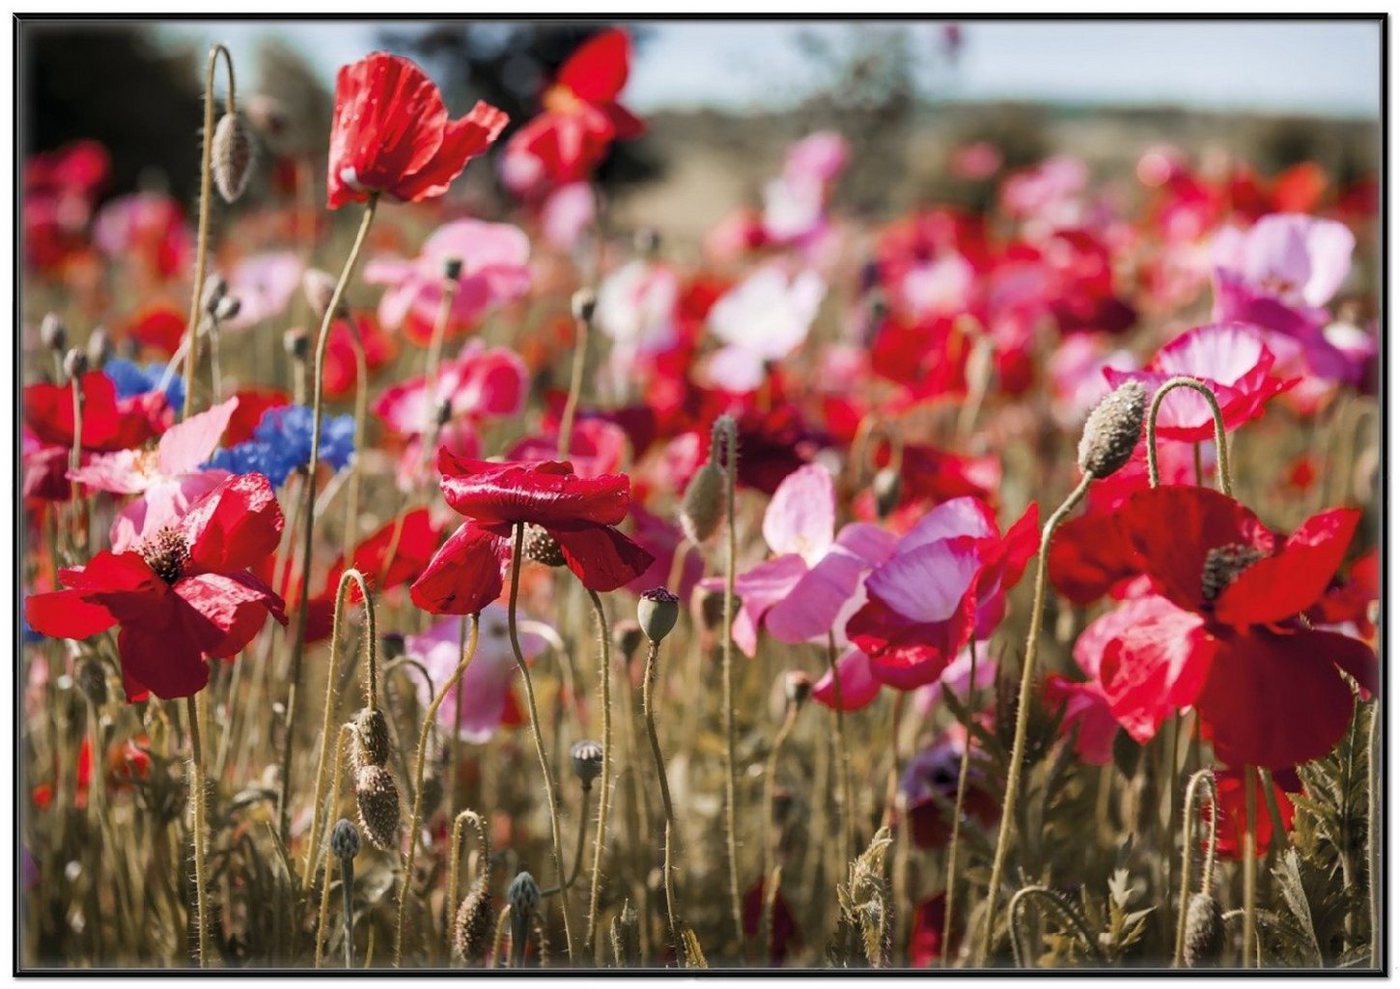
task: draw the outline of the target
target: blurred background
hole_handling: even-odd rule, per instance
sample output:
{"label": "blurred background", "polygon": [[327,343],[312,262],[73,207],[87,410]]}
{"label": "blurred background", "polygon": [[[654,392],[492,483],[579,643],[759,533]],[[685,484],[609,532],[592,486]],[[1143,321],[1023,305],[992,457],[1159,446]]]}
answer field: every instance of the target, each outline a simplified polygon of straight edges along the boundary
{"label": "blurred background", "polygon": [[[1382,27],[1374,21],[1070,21],[960,22],[641,22],[630,24],[637,52],[625,99],[650,125],[642,141],[618,143],[599,176],[624,224],[636,217],[682,238],[697,237],[739,204],[756,201],[789,142],[819,127],[840,130],[857,150],[841,194],[848,209],[879,218],[931,197],[978,207],[1001,173],[1070,149],[1101,176],[1129,177],[1145,150],[1165,142],[1188,153],[1242,157],[1268,176],[1310,159],[1344,185],[1378,171]],[[27,155],[93,137],[112,152],[112,169],[104,197],[158,187],[189,203],[195,194],[203,55],[214,40],[229,44],[238,67],[240,95],[272,95],[287,118],[285,154],[323,155],[336,68],[378,47],[411,56],[427,67],[457,113],[481,97],[508,110],[517,124],[528,119],[555,67],[599,25],[561,22],[167,21],[94,25],[27,23],[21,37],[21,153]],[[967,162],[958,154],[985,144],[997,150],[997,161]],[[492,185],[490,170],[472,170],[469,181]]]}

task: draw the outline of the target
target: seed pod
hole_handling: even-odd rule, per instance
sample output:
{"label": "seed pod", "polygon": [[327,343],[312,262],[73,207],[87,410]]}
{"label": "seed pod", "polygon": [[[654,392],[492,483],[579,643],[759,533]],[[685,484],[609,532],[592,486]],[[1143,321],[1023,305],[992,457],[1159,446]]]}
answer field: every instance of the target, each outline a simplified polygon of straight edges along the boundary
{"label": "seed pod", "polygon": [[803,705],[810,696],[813,686],[810,676],[801,671],[790,671],[785,675],[784,684],[785,695],[788,703],[799,707]]}
{"label": "seed pod", "polygon": [[401,804],[398,787],[393,774],[382,766],[368,765],[356,770],[355,796],[360,824],[371,844],[382,850],[396,850],[399,842]]}
{"label": "seed pod", "polygon": [[463,264],[462,259],[458,257],[448,257],[443,260],[443,278],[448,281],[456,281],[461,277]]}
{"label": "seed pod", "polygon": [[494,926],[489,892],[484,879],[477,879],[459,906],[454,919],[452,942],[454,954],[465,964],[478,964],[484,962],[491,940]]}
{"label": "seed pod", "polygon": [[67,333],[65,323],[54,313],[50,312],[44,316],[41,322],[39,332],[40,340],[44,347],[56,353],[62,353],[67,345]]}
{"label": "seed pod", "polygon": [[64,374],[70,379],[79,378],[88,371],[88,361],[86,353],[76,348],[70,348],[66,353],[63,360],[63,366]]}
{"label": "seed pod", "polygon": [[674,627],[679,616],[679,598],[664,587],[657,587],[644,592],[639,598],[637,616],[638,623],[646,636],[654,644],[659,644]]}
{"label": "seed pod", "polygon": [[556,567],[564,566],[566,561],[557,540],[546,530],[540,526],[531,524],[525,527],[523,551],[528,558],[547,566]]}
{"label": "seed pod", "polygon": [[899,472],[890,466],[879,470],[874,477],[871,485],[878,515],[882,520],[887,518],[899,504],[902,488],[902,480]]}
{"label": "seed pod", "polygon": [[684,494],[680,508],[679,517],[683,530],[690,541],[698,545],[714,534],[722,520],[724,479],[723,472],[712,462],[707,462],[693,476]]}
{"label": "seed pod", "polygon": [[640,647],[643,637],[642,630],[638,624],[630,620],[621,620],[613,627],[613,642],[623,659],[629,663]]}
{"label": "seed pod", "polygon": [[109,696],[105,671],[101,662],[90,657],[84,659],[78,666],[75,679],[78,686],[84,695],[97,707],[104,706]]}
{"label": "seed pod", "polygon": [[245,190],[250,176],[255,155],[255,147],[248,127],[241,113],[236,112],[224,114],[215,128],[211,151],[211,161],[213,178],[221,196],[227,203],[234,203]]}
{"label": "seed pod", "polygon": [[586,739],[576,742],[570,749],[572,767],[584,790],[590,790],[593,781],[601,774],[604,756],[603,748],[598,742]]}
{"label": "seed pod", "polygon": [[334,295],[336,284],[336,278],[323,270],[308,267],[302,275],[302,287],[304,296],[317,319],[323,319],[326,311],[329,307]]}
{"label": "seed pod", "polygon": [[359,852],[361,845],[360,835],[354,824],[348,819],[342,818],[337,821],[332,830],[330,841],[330,847],[333,854],[342,861],[353,859]]}
{"label": "seed pod", "polygon": [[1085,474],[1098,479],[1106,478],[1120,469],[1129,461],[1141,435],[1147,402],[1146,392],[1141,384],[1135,381],[1128,381],[1116,388],[1101,400],[1087,418],[1078,450],[1078,464]]}
{"label": "seed pod", "polygon": [[1221,907],[1213,896],[1198,892],[1191,897],[1188,905],[1185,936],[1183,950],[1183,964],[1189,968],[1213,967],[1219,964],[1225,942],[1225,931]]}
{"label": "seed pod", "polygon": [[571,311],[574,318],[581,321],[591,323],[596,310],[596,296],[593,290],[585,287],[574,292],[571,298]]}
{"label": "seed pod", "polygon": [[289,329],[284,334],[283,338],[284,350],[294,361],[305,362],[309,354],[310,342],[309,336],[305,330],[298,327]]}
{"label": "seed pod", "polygon": [[382,766],[386,764],[390,753],[390,738],[387,720],[382,712],[376,708],[364,708],[357,714],[354,726],[354,742],[352,758],[356,767],[373,766]]}
{"label": "seed pod", "polygon": [[111,340],[105,328],[99,326],[93,330],[89,337],[86,348],[87,357],[90,366],[97,369],[101,369],[111,357],[113,349]]}

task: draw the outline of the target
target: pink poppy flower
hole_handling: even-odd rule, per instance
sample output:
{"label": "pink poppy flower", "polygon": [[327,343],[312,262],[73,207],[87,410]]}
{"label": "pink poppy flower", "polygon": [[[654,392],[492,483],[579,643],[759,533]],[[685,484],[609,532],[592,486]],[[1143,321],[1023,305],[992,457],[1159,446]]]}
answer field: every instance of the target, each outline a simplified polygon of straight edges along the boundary
{"label": "pink poppy flower", "polygon": [[[490,603],[480,611],[476,652],[460,683],[460,690],[450,691],[436,714],[440,728],[449,739],[458,726],[457,698],[461,698],[460,738],[468,743],[483,744],[490,740],[503,721],[513,680],[518,671],[508,632],[507,608],[499,603]],[[460,659],[458,651],[461,619],[453,616],[436,623],[422,634],[404,636],[405,654],[423,663],[436,686],[440,687],[452,676]],[[528,662],[540,655],[548,646],[546,639],[537,633],[522,629],[519,638],[522,655]],[[420,704],[429,704],[428,686],[417,679]]]}
{"label": "pink poppy flower", "polygon": [[1336,293],[1350,270],[1355,238],[1345,225],[1337,221],[1294,213],[1264,215],[1245,233],[1230,227],[1221,231],[1215,237],[1214,250],[1217,265],[1239,276],[1250,286],[1274,296],[1286,304],[1317,307],[1325,306]]}
{"label": "pink poppy flower", "polygon": [[649,357],[673,347],[678,338],[676,313],[680,292],[679,280],[674,270],[666,265],[638,259],[629,262],[607,276],[599,287],[595,315],[596,326],[613,342],[605,372],[609,385],[615,394],[623,394],[640,357]]}
{"label": "pink poppy flower", "polygon": [[1104,766],[1112,762],[1114,742],[1120,727],[1113,715],[1107,700],[1096,682],[1075,681],[1061,675],[1051,673],[1046,678],[1042,694],[1046,710],[1061,715],[1060,734],[1075,737],[1075,753],[1081,761],[1089,765]]}
{"label": "pink poppy flower", "polygon": [[379,303],[379,321],[387,328],[399,328],[410,315],[430,326],[434,322],[442,300],[445,262],[452,260],[460,261],[462,268],[448,323],[457,328],[471,325],[492,308],[522,297],[530,289],[529,238],[516,226],[465,219],[444,224],[430,235],[415,260],[383,258],[373,260],[365,267],[364,278],[367,283],[389,286]]}
{"label": "pink poppy flower", "polygon": [[[627,435],[621,427],[604,419],[590,418],[575,422],[567,455],[579,477],[591,478],[621,472],[627,452]],[[507,454],[506,459],[520,461],[551,461],[558,457],[558,441],[557,430],[545,435],[531,436],[518,443]]]}
{"label": "pink poppy flower", "polygon": [[229,270],[227,278],[229,295],[237,299],[241,305],[237,315],[223,324],[227,329],[238,329],[250,327],[283,314],[300,287],[305,265],[295,251],[275,251],[251,256],[240,261]]}
{"label": "pink poppy flower", "polygon": [[831,186],[849,160],[849,146],[843,137],[833,132],[817,132],[796,143],[789,149],[782,174],[765,186],[763,194],[764,206],[762,223],[767,238],[774,243],[783,244],[810,239],[825,227],[826,208]]}
{"label": "pink poppy flower", "polygon": [[[1200,380],[1211,389],[1221,407],[1226,429],[1230,431],[1262,415],[1266,401],[1297,383],[1297,379],[1283,380],[1271,374],[1276,359],[1259,332],[1244,324],[1210,324],[1187,331],[1164,346],[1142,371],[1120,371],[1108,366],[1102,371],[1113,388],[1131,379],[1141,382],[1150,396],[1170,378],[1184,375]],[[1164,399],[1157,421],[1158,436],[1187,442],[1213,439],[1213,421],[1206,400],[1187,389],[1176,389]]]}
{"label": "pink poppy flower", "polygon": [[154,449],[130,449],[95,455],[82,466],[68,472],[68,478],[92,489],[123,495],[141,495],[120,510],[111,527],[110,536],[113,552],[125,552],[163,527],[174,524],[201,497],[219,485],[230,473],[220,469],[199,470],[199,466],[210,458],[238,405],[236,396],[165,431]]}
{"label": "pink poppy flower", "polygon": [[[839,635],[846,619],[860,604],[859,592],[863,576],[893,552],[895,537],[870,523],[850,523],[835,534],[835,491],[832,476],[824,466],[809,463],[790,474],[779,485],[764,515],[763,536],[776,556],[738,576],[735,589],[742,602],[733,624],[734,640],[748,657],[756,654],[758,630],[762,625],[779,641],[795,644],[824,638],[833,630]],[[711,590],[723,590],[723,583],[713,579],[702,585]]]}
{"label": "pink poppy flower", "polygon": [[580,181],[561,186],[548,194],[540,209],[540,224],[546,241],[557,250],[568,251],[573,249],[594,220],[596,207],[595,197],[589,183]]}
{"label": "pink poppy flower", "polygon": [[900,689],[911,689],[935,681],[973,635],[985,641],[1005,614],[1005,593],[1018,582],[1038,543],[1038,508],[1033,501],[1022,517],[1001,536],[991,507],[974,498],[958,498],[938,506],[897,542],[893,554],[865,579],[869,600],[846,624],[850,640],[870,657],[873,677]]}
{"label": "pink poppy flower", "polygon": [[[875,699],[884,684],[877,676],[868,655],[858,649],[850,649],[841,656],[836,665],[836,673],[840,680],[842,711],[861,710]],[[932,682],[918,688],[914,694],[915,711],[926,718],[935,710],[946,689],[965,701],[972,687],[970,650],[965,649]],[[994,683],[997,673],[997,663],[983,649],[979,654],[976,682],[977,690],[986,690]],[[837,706],[832,674],[829,669],[814,685],[812,697],[824,705],[833,708]]]}
{"label": "pink poppy flower", "polygon": [[826,292],[825,281],[814,271],[807,270],[790,279],[779,266],[771,265],[758,271],[720,298],[709,311],[708,326],[724,345],[708,362],[708,374],[714,385],[731,392],[742,393],[756,390],[767,375],[767,365],[787,356],[805,341]]}
{"label": "pink poppy flower", "polygon": [[106,202],[97,215],[93,225],[93,241],[104,254],[113,259],[141,258],[160,274],[168,277],[184,270],[192,255],[193,239],[184,222],[182,211],[174,199],[162,193],[141,191]]}
{"label": "pink poppy flower", "polygon": [[441,362],[431,396],[426,376],[418,376],[391,386],[374,402],[373,413],[390,429],[399,435],[409,437],[421,435],[436,420],[443,405],[449,406],[451,419],[505,418],[518,415],[524,405],[528,372],[523,360],[507,347],[486,348],[474,339],[455,358]]}
{"label": "pink poppy flower", "polygon": [[1092,409],[1111,389],[1102,372],[1107,366],[1122,371],[1136,370],[1137,364],[1131,352],[1121,348],[1110,350],[1107,334],[1080,333],[1071,335],[1061,342],[1050,357],[1048,365],[1053,399],[1052,411],[1060,424],[1068,429],[1082,423]]}

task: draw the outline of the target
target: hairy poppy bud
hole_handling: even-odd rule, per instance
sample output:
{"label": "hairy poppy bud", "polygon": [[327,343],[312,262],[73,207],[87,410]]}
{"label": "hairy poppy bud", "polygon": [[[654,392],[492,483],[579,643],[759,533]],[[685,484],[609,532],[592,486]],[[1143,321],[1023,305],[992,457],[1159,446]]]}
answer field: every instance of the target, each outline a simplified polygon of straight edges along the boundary
{"label": "hairy poppy bud", "polygon": [[653,644],[660,643],[675,625],[679,614],[679,598],[662,586],[643,592],[638,601],[637,620],[644,633]]}
{"label": "hairy poppy bud", "polygon": [[1198,892],[1191,897],[1188,906],[1182,959],[1185,966],[1189,968],[1211,967],[1219,964],[1225,941],[1225,929],[1220,905],[1212,896]]}
{"label": "hairy poppy bud", "polygon": [[574,292],[571,298],[571,309],[574,319],[586,322],[592,321],[596,308],[596,296],[592,289],[586,288],[581,288]]}
{"label": "hairy poppy bud", "polygon": [[283,340],[285,352],[294,360],[304,362],[309,354],[310,340],[306,331],[300,328],[291,328],[284,333]]}
{"label": "hairy poppy bud", "polygon": [[801,671],[789,671],[784,677],[784,690],[786,698],[789,703],[799,707],[805,703],[810,696],[813,686],[810,676]]}
{"label": "hairy poppy bud", "polygon": [[228,284],[222,276],[215,274],[209,277],[205,283],[201,302],[203,312],[211,316],[215,315],[218,304],[228,292]]}
{"label": "hairy poppy bud", "polygon": [[453,928],[453,949],[458,958],[466,964],[475,964],[484,961],[490,942],[493,926],[489,892],[485,882],[479,878],[472,886],[456,912]]}
{"label": "hairy poppy bud", "polygon": [[462,259],[457,257],[449,257],[443,260],[443,266],[442,270],[444,279],[448,281],[457,281],[461,276],[463,264]]}
{"label": "hairy poppy bud", "polygon": [[353,760],[357,767],[386,765],[390,752],[390,738],[387,720],[382,712],[376,708],[364,708],[358,714],[354,723],[354,735]]}
{"label": "hairy poppy bud", "polygon": [[513,963],[517,966],[523,958],[531,923],[541,901],[541,891],[530,872],[521,871],[507,889],[507,902],[511,909],[511,930]]}
{"label": "hairy poppy bud", "polygon": [[98,327],[93,330],[88,339],[86,349],[89,365],[100,370],[112,356],[112,342],[105,328]]}
{"label": "hairy poppy bud", "polygon": [[366,765],[356,771],[355,797],[360,824],[371,844],[382,850],[396,850],[398,845],[400,826],[400,800],[398,787],[393,774],[382,766]]}
{"label": "hairy poppy bud", "polygon": [[224,114],[215,128],[211,152],[212,172],[215,184],[222,198],[228,203],[234,203],[245,190],[250,176],[255,155],[255,147],[248,127],[241,113],[236,112]]}
{"label": "hairy poppy bud", "polygon": [[71,379],[80,377],[88,371],[88,361],[86,353],[76,348],[70,348],[66,353],[63,360],[63,369],[66,376]]}
{"label": "hairy poppy bud", "polygon": [[547,566],[556,567],[564,566],[566,561],[557,540],[545,529],[537,525],[530,524],[525,527],[523,551],[527,557]]}
{"label": "hairy poppy bud", "polygon": [[613,643],[625,661],[630,661],[640,647],[643,636],[641,628],[637,623],[630,620],[625,620],[617,622],[613,629]]}
{"label": "hairy poppy bud", "polygon": [[43,317],[39,330],[40,339],[43,346],[56,353],[62,353],[67,347],[67,333],[65,323],[54,313],[50,312]]}
{"label": "hairy poppy bud", "polygon": [[1087,417],[1078,450],[1078,464],[1085,474],[1098,479],[1106,478],[1120,469],[1129,461],[1141,435],[1147,398],[1144,388],[1137,381],[1127,381],[1105,396]]}
{"label": "hairy poppy bud", "polygon": [[303,293],[311,309],[318,319],[322,320],[333,299],[336,285],[335,277],[321,269],[307,268],[302,275],[302,285]]}
{"label": "hairy poppy bud", "polygon": [[594,740],[581,740],[571,745],[570,752],[573,769],[584,790],[590,789],[593,782],[602,772],[604,754],[602,746]]}
{"label": "hairy poppy bud", "polygon": [[874,495],[877,512],[881,519],[887,518],[897,506],[901,495],[902,483],[900,473],[892,467],[886,467],[879,470],[873,478],[871,487]]}
{"label": "hairy poppy bud", "polygon": [[353,859],[359,852],[361,845],[360,835],[354,824],[346,818],[341,818],[336,823],[331,831],[330,847],[333,854],[342,861]]}
{"label": "hairy poppy bud", "polygon": [[688,539],[698,545],[708,539],[717,529],[722,518],[724,479],[723,472],[712,462],[707,462],[693,476],[685,491],[680,508],[679,516],[682,527]]}

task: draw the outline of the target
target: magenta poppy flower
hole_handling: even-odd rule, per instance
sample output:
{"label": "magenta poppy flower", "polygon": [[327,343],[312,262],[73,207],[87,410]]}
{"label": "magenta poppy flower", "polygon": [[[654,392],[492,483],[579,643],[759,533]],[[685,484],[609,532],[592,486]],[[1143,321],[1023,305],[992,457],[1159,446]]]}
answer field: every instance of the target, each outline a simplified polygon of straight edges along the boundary
{"label": "magenta poppy flower", "polygon": [[938,506],[898,541],[893,554],[870,574],[865,585],[869,600],[846,624],[850,640],[870,657],[872,676],[899,689],[912,689],[936,680],[974,634],[985,642],[1005,614],[1005,593],[1018,582],[1038,543],[1038,508],[1033,501],[1003,537],[990,507],[976,498],[957,498]]}
{"label": "magenta poppy flower", "polygon": [[566,565],[592,591],[611,591],[636,578],[652,564],[653,556],[615,528],[626,517],[630,501],[630,481],[622,474],[581,479],[567,462],[493,462],[459,459],[444,448],[438,458],[442,491],[449,506],[469,519],[443,545],[410,590],[415,605],[435,614],[477,614],[503,590],[503,570],[511,556],[514,527],[525,524],[542,527],[557,543]]}
{"label": "magenta poppy flower", "polygon": [[473,420],[506,418],[518,415],[524,406],[528,371],[522,359],[512,350],[504,347],[487,348],[474,339],[454,358],[442,361],[430,395],[426,376],[418,376],[392,385],[373,403],[374,414],[395,433],[407,437],[419,436],[436,422],[443,407],[448,406],[450,420]]}
{"label": "magenta poppy flower", "polygon": [[[846,651],[836,662],[836,673],[841,687],[840,708],[846,711],[862,709],[875,699],[884,684],[876,675],[869,656],[856,647]],[[915,710],[926,717],[935,709],[946,690],[965,700],[972,689],[970,650],[964,649],[955,660],[944,668],[935,680],[918,688],[914,693]],[[829,669],[814,685],[812,697],[829,708],[837,708],[836,693],[832,674]],[[985,690],[994,683],[998,664],[984,652],[979,657],[975,688]]]}
{"label": "magenta poppy flower", "polygon": [[[501,724],[506,713],[511,686],[518,671],[514,653],[509,639],[507,610],[500,603],[486,605],[479,615],[476,651],[460,683],[460,689],[449,692],[437,713],[438,724],[447,738],[461,725],[459,738],[468,743],[481,744],[489,741]],[[422,662],[436,685],[446,684],[459,664],[460,618],[451,617],[438,622],[421,634],[404,636],[405,654]],[[522,628],[519,637],[522,656],[528,662],[547,649],[547,641],[537,633]],[[417,681],[420,704],[429,704],[427,684]],[[460,696],[462,703],[460,722],[456,704]]]}
{"label": "magenta poppy flower", "polygon": [[99,551],[86,565],[60,570],[64,590],[31,595],[26,601],[26,620],[38,632],[57,637],[83,640],[120,624],[117,642],[128,699],[137,700],[149,691],[164,699],[190,696],[204,687],[210,677],[207,659],[236,656],[260,630],[268,614],[287,624],[282,598],[251,572],[277,549],[284,520],[268,480],[260,474],[232,476],[193,505],[188,513],[130,552]]}
{"label": "magenta poppy flower", "polygon": [[1345,225],[1337,221],[1295,213],[1263,215],[1247,232],[1226,228],[1216,235],[1213,250],[1217,266],[1238,275],[1250,286],[1272,296],[1289,305],[1315,307],[1325,306],[1338,291],[1350,270],[1355,237]]}
{"label": "magenta poppy flower", "polygon": [[[762,527],[765,540],[776,556],[736,577],[735,592],[742,602],[733,622],[733,639],[750,658],[756,654],[758,631],[761,626],[780,641],[794,644],[824,639],[832,631],[840,637],[846,618],[861,604],[858,595],[864,575],[891,554],[895,543],[894,536],[869,523],[850,523],[836,533],[835,485],[829,470],[818,464],[809,464],[788,475],[778,487],[766,511]],[[713,578],[702,585],[711,590],[723,590],[723,582]]]}
{"label": "magenta poppy flower", "polygon": [[460,262],[461,270],[449,315],[449,325],[460,328],[474,324],[488,311],[522,297],[531,287],[529,238],[518,228],[509,224],[462,219],[439,226],[427,239],[416,259],[380,258],[367,263],[364,274],[365,282],[387,286],[378,309],[379,322],[386,328],[398,328],[411,316],[429,326],[435,321],[442,303],[445,265],[450,259]]}
{"label": "magenta poppy flower", "polygon": [[[604,419],[588,418],[575,422],[570,440],[568,455],[578,477],[591,478],[619,472],[628,452],[627,435],[621,427]],[[543,461],[556,459],[558,449],[557,430],[546,434],[528,437],[511,448],[506,459],[521,461]]]}
{"label": "magenta poppy flower", "polygon": [[1113,760],[1113,746],[1120,727],[1097,683],[1093,681],[1075,681],[1058,674],[1049,674],[1044,682],[1043,697],[1047,710],[1060,716],[1060,734],[1075,738],[1075,754],[1086,764],[1100,766],[1108,765]]}
{"label": "magenta poppy flower", "polygon": [[594,221],[596,210],[596,201],[591,187],[588,182],[580,181],[564,185],[550,192],[540,207],[539,221],[544,238],[555,250],[567,252],[573,250]]}
{"label": "magenta poppy flower", "polygon": [[[1129,380],[1140,381],[1150,396],[1171,377],[1186,376],[1199,380],[1209,387],[1219,403],[1227,430],[1232,430],[1260,416],[1268,400],[1298,383],[1296,379],[1283,380],[1272,374],[1276,358],[1258,331],[1243,324],[1210,324],[1189,330],[1165,345],[1142,371],[1121,371],[1106,366],[1102,372],[1114,388]],[[1187,389],[1176,389],[1164,399],[1157,421],[1157,432],[1163,438],[1192,442],[1211,440],[1214,436],[1212,415],[1204,398]]]}

